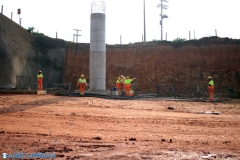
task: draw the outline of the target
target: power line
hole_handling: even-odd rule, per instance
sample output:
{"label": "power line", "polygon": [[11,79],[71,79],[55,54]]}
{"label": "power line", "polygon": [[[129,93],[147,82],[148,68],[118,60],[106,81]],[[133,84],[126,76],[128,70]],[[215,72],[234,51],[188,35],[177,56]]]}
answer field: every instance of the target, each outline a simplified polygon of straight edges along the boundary
{"label": "power line", "polygon": [[163,32],[162,34],[163,30],[163,20],[164,18],[168,18],[168,16],[163,14],[163,9],[167,9],[168,7],[168,6],[163,4],[163,2],[170,2],[167,0],[159,0],[162,2],[156,6],[159,8],[161,8],[161,12],[160,16],[161,18],[160,22],[161,28],[161,41],[163,38]]}

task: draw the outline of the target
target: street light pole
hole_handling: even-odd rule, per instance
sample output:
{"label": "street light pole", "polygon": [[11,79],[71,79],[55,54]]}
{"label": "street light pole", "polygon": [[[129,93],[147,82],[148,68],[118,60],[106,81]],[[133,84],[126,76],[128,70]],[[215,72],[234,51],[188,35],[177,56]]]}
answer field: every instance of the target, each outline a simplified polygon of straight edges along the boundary
{"label": "street light pole", "polygon": [[163,20],[164,18],[168,18],[168,16],[163,14],[163,9],[167,9],[168,7],[168,6],[163,4],[163,2],[169,2],[166,0],[159,0],[162,2],[156,6],[159,8],[161,8],[161,12],[160,16],[161,18],[160,22],[161,28],[161,40],[163,40]]}
{"label": "street light pole", "polygon": [[162,12],[163,9],[162,4],[162,0],[161,1],[161,42],[163,38],[163,17],[162,19],[163,15],[162,17],[163,10]]}
{"label": "street light pole", "polygon": [[145,17],[145,0],[143,0],[144,5],[143,3],[144,7],[144,42],[146,42],[146,30]]}

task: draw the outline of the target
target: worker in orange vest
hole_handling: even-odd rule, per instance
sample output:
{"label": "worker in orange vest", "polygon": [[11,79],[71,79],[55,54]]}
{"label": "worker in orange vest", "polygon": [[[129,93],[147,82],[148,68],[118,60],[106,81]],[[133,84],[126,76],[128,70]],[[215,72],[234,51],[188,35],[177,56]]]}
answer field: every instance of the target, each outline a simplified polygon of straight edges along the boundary
{"label": "worker in orange vest", "polygon": [[41,71],[39,71],[38,75],[37,73],[38,85],[38,90],[43,90],[42,79],[43,81],[43,75]]}
{"label": "worker in orange vest", "polygon": [[126,96],[131,96],[130,89],[131,91],[131,82],[136,78],[129,79],[129,76],[127,76],[124,82],[124,84]]}
{"label": "worker in orange vest", "polygon": [[84,74],[81,74],[81,75],[77,83],[77,86],[80,86],[80,94],[83,95],[84,95],[86,83],[87,83],[85,77],[84,79]]}
{"label": "worker in orange vest", "polygon": [[210,97],[210,101],[214,101],[214,81],[213,81],[211,76],[209,76],[208,79],[209,83],[208,81],[208,92]]}
{"label": "worker in orange vest", "polygon": [[116,89],[118,93],[116,94],[119,95],[120,95],[122,87],[122,84],[121,77],[118,77],[117,81],[116,82]]}
{"label": "worker in orange vest", "polygon": [[126,76],[121,75],[120,78],[121,76],[122,89],[122,94],[126,93],[125,92],[125,87],[124,83],[126,78],[124,77]]}

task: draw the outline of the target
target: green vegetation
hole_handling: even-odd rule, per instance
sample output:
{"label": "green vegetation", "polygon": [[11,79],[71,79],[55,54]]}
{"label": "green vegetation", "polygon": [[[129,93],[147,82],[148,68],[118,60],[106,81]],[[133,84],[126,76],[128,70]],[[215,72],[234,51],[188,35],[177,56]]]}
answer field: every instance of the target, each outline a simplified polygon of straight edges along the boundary
{"label": "green vegetation", "polygon": [[175,39],[174,38],[173,42],[183,42],[187,40],[188,39],[183,38],[179,38],[179,37]]}
{"label": "green vegetation", "polygon": [[152,42],[160,42],[162,40],[153,39]]}
{"label": "green vegetation", "polygon": [[195,39],[190,39],[196,41],[199,39],[193,38]]}
{"label": "green vegetation", "polygon": [[26,30],[34,35],[43,35],[44,37],[44,34],[37,31],[36,33],[35,31],[35,27],[28,27]]}
{"label": "green vegetation", "polygon": [[35,28],[33,27],[28,27],[27,30],[28,32],[33,33],[33,32]]}

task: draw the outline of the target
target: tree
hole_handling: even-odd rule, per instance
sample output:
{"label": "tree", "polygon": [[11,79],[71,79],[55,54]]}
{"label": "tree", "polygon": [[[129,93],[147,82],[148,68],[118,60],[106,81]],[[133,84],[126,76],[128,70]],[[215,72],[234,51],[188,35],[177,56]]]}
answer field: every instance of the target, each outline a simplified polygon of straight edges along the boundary
{"label": "tree", "polygon": [[37,31],[36,33],[35,31],[35,27],[28,27],[26,30],[34,35],[44,35],[44,34]]}
{"label": "tree", "polygon": [[27,31],[31,33],[34,33],[35,27],[28,27]]}

